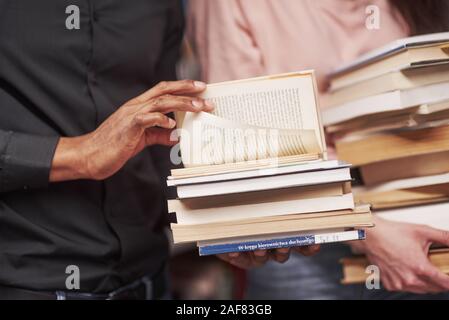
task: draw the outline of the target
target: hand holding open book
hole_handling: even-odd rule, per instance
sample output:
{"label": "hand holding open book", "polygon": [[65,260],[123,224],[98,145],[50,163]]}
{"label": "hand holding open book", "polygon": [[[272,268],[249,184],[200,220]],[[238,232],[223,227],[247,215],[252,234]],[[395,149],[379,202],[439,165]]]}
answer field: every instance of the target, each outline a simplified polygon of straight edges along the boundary
{"label": "hand holding open book", "polygon": [[[200,96],[204,100],[213,102],[215,109],[210,113],[176,112],[176,119],[180,133],[180,146],[181,158],[185,168],[172,171],[167,183],[177,191],[177,199],[169,200],[169,212],[176,213],[175,222],[171,224],[175,243],[196,242],[199,248],[200,255],[221,254],[222,258],[240,267],[256,266],[270,258],[282,262],[288,258],[288,248],[309,246],[324,243],[365,239],[364,228],[372,226],[369,206],[355,206],[351,190],[349,165],[335,160],[327,160],[326,143],[318,109],[314,72],[306,71],[209,85]],[[312,253],[315,249],[298,249],[303,254]]]}
{"label": "hand holding open book", "polygon": [[319,117],[316,107],[315,84],[309,73],[293,73],[283,75],[236,81],[209,85],[207,89],[201,96],[204,100],[213,102],[215,109],[210,113],[176,112],[176,119],[181,132],[181,147],[182,160],[185,167],[207,166],[259,160],[270,158],[275,159],[288,156],[315,155],[319,158],[323,157],[325,153],[325,144]]}

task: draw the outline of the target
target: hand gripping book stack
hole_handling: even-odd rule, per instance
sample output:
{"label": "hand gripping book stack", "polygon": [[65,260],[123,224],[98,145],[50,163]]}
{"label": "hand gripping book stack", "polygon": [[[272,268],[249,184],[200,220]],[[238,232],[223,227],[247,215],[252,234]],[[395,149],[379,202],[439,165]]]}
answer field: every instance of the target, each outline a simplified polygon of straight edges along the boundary
{"label": "hand gripping book stack", "polygon": [[168,207],[174,221],[171,225],[174,243],[197,243],[200,255],[205,255],[279,248],[365,239],[364,228],[373,227],[369,205],[355,206],[351,188],[350,164],[334,160],[328,160],[323,129],[318,109],[316,85],[313,70],[213,84],[208,87],[201,97],[214,103],[216,109],[211,113],[176,113],[176,117],[180,138],[179,147],[183,168],[173,170],[167,180],[168,186],[176,189],[177,198],[168,201]]}
{"label": "hand gripping book stack", "polygon": [[[356,61],[337,70],[330,77],[330,92],[322,100],[326,108],[323,114],[323,122],[328,133],[334,135],[337,154],[340,159],[350,162],[359,182],[353,189],[356,203],[366,203],[371,205],[374,213],[386,219],[403,222],[428,225],[438,229],[449,230],[449,33],[436,33],[397,40],[386,46],[368,53]],[[365,262],[362,257],[355,261],[344,259],[346,283],[354,283],[357,278],[354,272],[361,269]],[[449,252],[446,248],[429,252],[430,261],[438,261],[438,265],[444,272],[449,272]]]}

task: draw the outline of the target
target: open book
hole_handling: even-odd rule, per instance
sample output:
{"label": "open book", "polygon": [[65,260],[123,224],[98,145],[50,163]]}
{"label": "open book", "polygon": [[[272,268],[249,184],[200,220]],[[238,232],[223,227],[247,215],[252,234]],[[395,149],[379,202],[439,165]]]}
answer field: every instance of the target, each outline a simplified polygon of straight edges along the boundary
{"label": "open book", "polygon": [[226,165],[234,166],[244,163],[254,163],[260,160],[273,159],[284,159],[289,162],[308,161],[315,159],[326,159],[326,148],[323,131],[317,104],[317,93],[315,79],[313,71],[286,74],[213,84],[208,87],[201,97],[214,103],[216,109],[211,113],[191,113],[179,112],[175,115],[180,132],[180,150],[183,163],[186,168],[217,165],[226,172]]}

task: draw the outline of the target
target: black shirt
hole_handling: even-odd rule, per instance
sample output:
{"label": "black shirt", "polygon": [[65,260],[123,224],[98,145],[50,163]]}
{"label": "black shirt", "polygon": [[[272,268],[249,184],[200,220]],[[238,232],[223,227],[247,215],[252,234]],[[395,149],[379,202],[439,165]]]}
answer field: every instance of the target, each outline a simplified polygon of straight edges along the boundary
{"label": "black shirt", "polygon": [[[146,274],[157,273],[168,256],[168,243],[164,234],[166,211],[163,181],[169,167],[168,150],[161,147],[148,148],[134,158],[114,176],[104,181],[76,181],[48,184],[50,166],[59,137],[78,136],[92,131],[121,105],[160,81],[173,79],[183,25],[181,4],[175,0],[0,0],[0,285],[37,290],[66,290],[66,266],[73,265],[80,267],[81,292],[104,292],[113,290]],[[65,12],[69,5],[78,6],[80,14],[80,29],[67,29],[66,21],[74,11]]]}

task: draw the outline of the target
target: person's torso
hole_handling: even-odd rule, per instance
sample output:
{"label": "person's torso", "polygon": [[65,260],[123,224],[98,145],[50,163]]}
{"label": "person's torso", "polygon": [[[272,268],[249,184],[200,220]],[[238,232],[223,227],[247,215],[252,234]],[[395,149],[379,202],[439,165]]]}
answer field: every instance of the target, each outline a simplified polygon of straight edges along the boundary
{"label": "person's torso", "polygon": [[[176,39],[181,38],[182,21],[177,0],[135,0],[131,1],[113,0],[39,0],[0,0],[0,126],[2,130],[41,135],[78,136],[92,131],[125,102],[143,92],[159,81],[173,77],[173,73],[161,69],[159,64],[165,53],[167,31],[176,18],[179,25],[179,36],[173,35],[173,51],[177,48]],[[77,265],[81,273],[81,291],[104,291],[111,290],[144,274],[154,272],[160,268],[167,254],[167,245],[161,226],[165,219],[164,191],[160,181],[163,174],[152,156],[153,150],[147,149],[137,156],[115,175],[103,182],[79,181],[52,184],[46,190],[20,191],[0,195],[0,284],[35,289],[64,289],[67,265]],[[79,9],[79,29],[77,23]]]}
{"label": "person's torso", "polygon": [[[408,36],[408,28],[400,15],[392,7],[387,0],[306,0],[300,1],[280,0],[276,1],[262,0],[258,2],[257,10],[255,10],[252,1],[244,0],[240,2],[241,8],[249,26],[249,32],[253,38],[254,43],[260,51],[261,60],[254,63],[262,63],[264,74],[272,74],[310,69],[314,69],[320,79],[342,64],[353,60],[362,54],[399,38]],[[379,25],[374,19],[378,19]]]}

